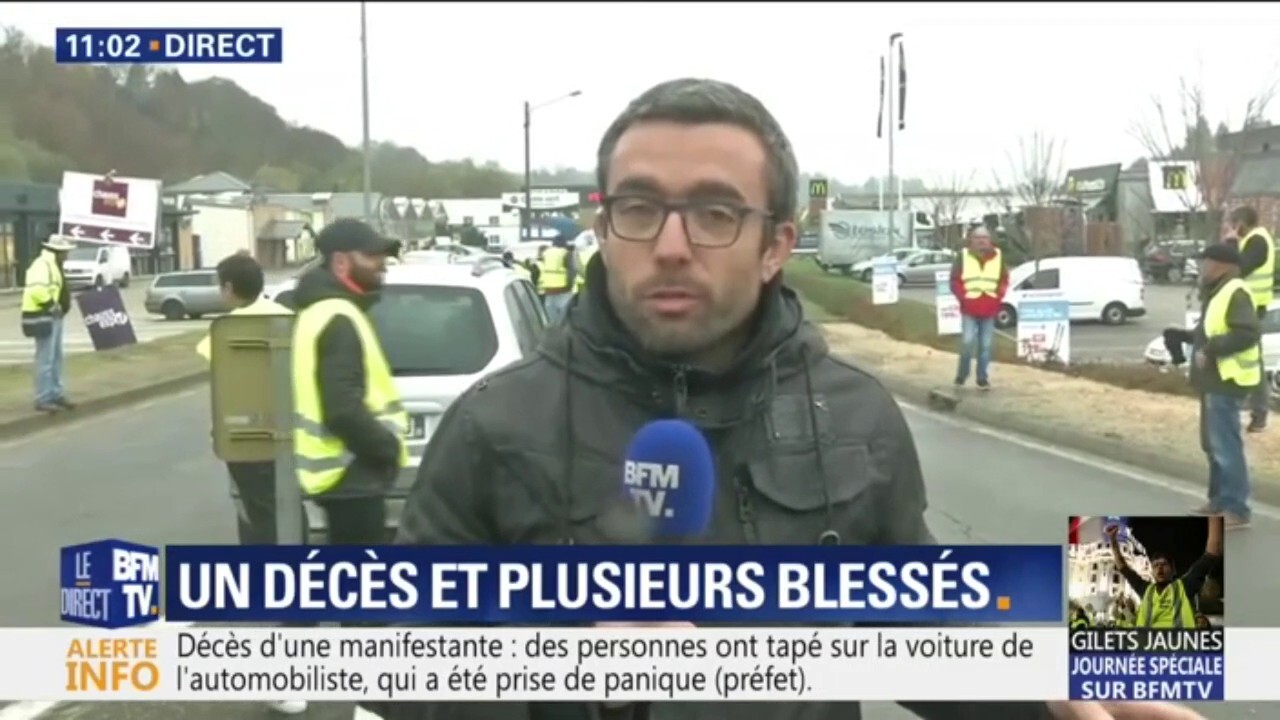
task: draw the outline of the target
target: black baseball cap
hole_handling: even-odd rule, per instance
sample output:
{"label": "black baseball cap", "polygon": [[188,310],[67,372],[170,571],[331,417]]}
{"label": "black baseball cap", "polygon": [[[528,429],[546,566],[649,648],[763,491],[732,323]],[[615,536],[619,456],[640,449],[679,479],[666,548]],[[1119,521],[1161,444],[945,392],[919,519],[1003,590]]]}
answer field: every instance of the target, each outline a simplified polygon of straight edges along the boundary
{"label": "black baseball cap", "polygon": [[1241,263],[1240,255],[1238,249],[1233,245],[1225,243],[1216,243],[1206,247],[1199,255],[1199,258],[1237,266]]}
{"label": "black baseball cap", "polygon": [[336,252],[360,252],[368,254],[398,256],[400,249],[400,241],[382,236],[369,224],[354,218],[341,218],[324,227],[316,237],[316,250],[326,256]]}

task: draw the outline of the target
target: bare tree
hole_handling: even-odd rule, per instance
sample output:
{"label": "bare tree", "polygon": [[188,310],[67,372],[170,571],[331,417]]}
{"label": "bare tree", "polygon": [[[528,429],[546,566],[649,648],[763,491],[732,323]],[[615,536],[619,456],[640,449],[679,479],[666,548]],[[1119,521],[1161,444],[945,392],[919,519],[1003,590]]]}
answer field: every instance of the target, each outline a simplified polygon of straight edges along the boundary
{"label": "bare tree", "polygon": [[1036,207],[1047,205],[1061,196],[1065,175],[1063,160],[1063,142],[1038,131],[1019,139],[1017,152],[1007,153],[1008,169],[1004,175],[996,171],[996,185],[1024,205]]}
{"label": "bare tree", "polygon": [[1037,228],[1030,221],[1020,228],[1014,220],[1016,213],[1015,203],[1021,208],[1042,208],[1061,198],[1065,177],[1065,170],[1063,157],[1064,143],[1039,131],[1019,139],[1017,151],[1006,153],[1008,167],[1005,173],[995,171],[995,182],[1001,193],[1005,213],[1004,226],[1009,237],[1028,257],[1040,257],[1040,247],[1046,240],[1046,228]]}
{"label": "bare tree", "polygon": [[953,229],[961,224],[964,211],[970,201],[970,194],[974,178],[974,172],[967,173],[954,173],[947,177],[936,180],[929,185],[932,195],[930,208],[936,236],[946,247],[954,247],[961,238],[962,233],[958,233]]}
{"label": "bare tree", "polygon": [[[1133,126],[1130,132],[1144,147],[1154,162],[1184,161],[1192,165],[1188,178],[1175,180],[1187,212],[1202,217],[1205,232],[1216,231],[1240,168],[1241,154],[1239,148],[1227,142],[1213,129],[1204,86],[1185,77],[1179,79],[1178,92],[1173,103],[1157,96],[1152,98],[1149,116]],[[1273,74],[1258,92],[1247,100],[1238,119],[1228,115],[1218,118],[1220,128],[1239,130],[1267,124],[1265,113],[1280,89],[1280,84]],[[1161,172],[1160,166],[1149,166],[1149,172]]]}

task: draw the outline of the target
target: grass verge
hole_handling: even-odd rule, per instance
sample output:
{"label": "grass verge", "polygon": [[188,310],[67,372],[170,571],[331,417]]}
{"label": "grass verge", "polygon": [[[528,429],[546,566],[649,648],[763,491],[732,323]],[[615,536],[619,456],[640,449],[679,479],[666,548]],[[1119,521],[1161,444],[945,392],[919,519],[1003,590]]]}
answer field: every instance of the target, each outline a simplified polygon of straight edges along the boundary
{"label": "grass verge", "polygon": [[[64,385],[70,398],[74,400],[87,400],[166,381],[172,378],[198,371],[205,366],[203,359],[195,352],[195,345],[208,330],[200,329],[106,351],[70,354],[66,356],[64,371]],[[31,412],[34,384],[31,364],[0,366],[0,417]]]}
{"label": "grass verge", "polygon": [[[810,258],[796,258],[786,266],[786,282],[803,296],[809,305],[819,307],[829,316],[826,321],[844,320],[883,332],[900,341],[923,345],[947,352],[957,352],[957,336],[939,336],[936,331],[935,311],[931,305],[905,299],[893,305],[874,305],[869,285],[852,278],[823,272]],[[1158,368],[1142,364],[1086,362],[1068,366],[1036,365],[1039,369],[1097,381],[1121,388],[1174,395],[1193,396],[1194,392],[1182,373],[1161,372]],[[994,341],[993,359],[998,362],[1026,364],[1017,357],[1015,342],[998,334]]]}

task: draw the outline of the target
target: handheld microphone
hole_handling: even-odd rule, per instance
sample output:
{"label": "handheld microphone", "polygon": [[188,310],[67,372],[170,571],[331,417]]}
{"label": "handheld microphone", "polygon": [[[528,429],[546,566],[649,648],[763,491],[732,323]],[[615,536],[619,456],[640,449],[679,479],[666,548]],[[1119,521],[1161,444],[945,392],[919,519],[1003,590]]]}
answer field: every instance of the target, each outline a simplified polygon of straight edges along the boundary
{"label": "handheld microphone", "polygon": [[637,432],[627,449],[624,465],[624,488],[639,509],[653,521],[657,535],[672,538],[688,538],[702,535],[710,525],[714,499],[716,480],[713,455],[705,436],[694,426],[685,420],[667,419],[647,423]]}

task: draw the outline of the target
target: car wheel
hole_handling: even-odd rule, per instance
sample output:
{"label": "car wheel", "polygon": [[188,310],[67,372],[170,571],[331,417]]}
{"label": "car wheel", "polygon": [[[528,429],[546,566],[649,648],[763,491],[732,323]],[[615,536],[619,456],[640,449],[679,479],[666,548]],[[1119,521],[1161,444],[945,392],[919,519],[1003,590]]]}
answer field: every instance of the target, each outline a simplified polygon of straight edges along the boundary
{"label": "car wheel", "polygon": [[1102,322],[1108,325],[1119,325],[1124,323],[1127,319],[1127,310],[1125,306],[1117,301],[1106,306],[1103,310],[1101,318]]}
{"label": "car wheel", "polygon": [[120,288],[126,288],[129,286],[131,278],[130,279],[130,274],[126,272],[121,277],[118,283]]}
{"label": "car wheel", "polygon": [[866,269],[860,273],[859,279],[863,282],[869,284],[872,282],[872,269]]}
{"label": "car wheel", "polygon": [[161,307],[161,312],[166,320],[175,321],[185,318],[185,311],[181,303],[176,300],[167,300]]}
{"label": "car wheel", "polygon": [[1016,325],[1017,321],[1017,315],[1016,310],[1010,305],[1006,304],[1002,305],[996,316],[995,321],[996,326],[1002,329],[1010,328]]}

